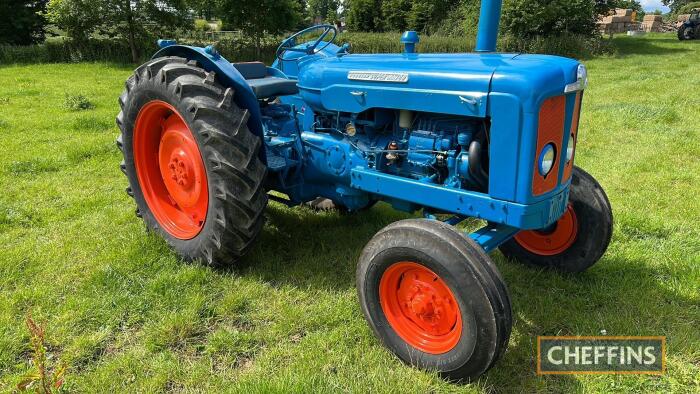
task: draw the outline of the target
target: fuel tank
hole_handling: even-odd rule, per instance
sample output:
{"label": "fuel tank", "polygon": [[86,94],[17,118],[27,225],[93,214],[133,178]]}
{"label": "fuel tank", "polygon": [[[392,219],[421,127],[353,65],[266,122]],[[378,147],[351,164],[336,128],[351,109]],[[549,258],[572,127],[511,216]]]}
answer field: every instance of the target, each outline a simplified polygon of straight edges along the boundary
{"label": "fuel tank", "polygon": [[563,91],[565,84],[575,81],[578,62],[574,60],[555,56],[506,54],[356,54],[341,56],[310,57],[299,62],[298,83],[302,99],[316,111],[358,113],[370,108],[390,108],[480,117],[485,117],[487,113],[488,94],[493,91],[516,95],[525,102],[535,105],[541,95],[552,95]]}

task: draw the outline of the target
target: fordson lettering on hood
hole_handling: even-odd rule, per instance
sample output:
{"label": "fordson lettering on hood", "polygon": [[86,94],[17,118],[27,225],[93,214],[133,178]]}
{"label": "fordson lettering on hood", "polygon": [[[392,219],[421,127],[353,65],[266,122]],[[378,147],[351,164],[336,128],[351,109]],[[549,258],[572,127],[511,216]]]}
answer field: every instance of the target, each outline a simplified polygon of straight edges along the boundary
{"label": "fordson lettering on hood", "polygon": [[407,83],[409,78],[407,73],[383,72],[352,71],[348,71],[348,79],[350,80],[369,81],[386,82],[401,83]]}

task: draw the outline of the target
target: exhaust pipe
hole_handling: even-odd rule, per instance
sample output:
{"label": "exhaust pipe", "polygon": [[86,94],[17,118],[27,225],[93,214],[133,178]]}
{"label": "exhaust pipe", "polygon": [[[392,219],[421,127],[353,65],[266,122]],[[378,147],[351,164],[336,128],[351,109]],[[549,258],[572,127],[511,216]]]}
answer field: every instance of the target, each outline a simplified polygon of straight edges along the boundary
{"label": "exhaust pipe", "polygon": [[482,0],[481,5],[476,45],[475,52],[496,52],[496,47],[502,5],[502,0]]}

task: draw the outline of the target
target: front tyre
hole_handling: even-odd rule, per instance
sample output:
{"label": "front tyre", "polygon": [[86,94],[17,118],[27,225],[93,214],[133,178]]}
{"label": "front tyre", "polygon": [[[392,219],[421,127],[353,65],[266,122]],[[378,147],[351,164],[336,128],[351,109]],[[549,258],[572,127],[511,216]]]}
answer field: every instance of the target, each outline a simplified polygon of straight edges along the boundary
{"label": "front tyre", "polygon": [[611,205],[601,185],[589,174],[578,167],[574,167],[568,206],[561,218],[554,224],[545,229],[539,230],[521,231],[499,248],[505,256],[531,265],[552,268],[565,272],[581,272],[592,266],[603,256],[611,240],[613,228],[613,219]]}
{"label": "front tyre", "polygon": [[512,326],[511,307],[507,289],[496,268],[480,246],[460,231],[442,222],[422,219],[408,219],[391,224],[376,234],[363,250],[357,270],[357,286],[361,309],[375,335],[404,362],[420,368],[437,371],[443,376],[452,380],[474,379],[488,370],[505,351]]}
{"label": "front tyre", "polygon": [[246,124],[249,114],[233,103],[233,90],[219,85],[213,72],[207,72],[195,64],[177,56],[154,59],[139,67],[126,83],[126,89],[118,100],[121,107],[117,120],[121,133],[116,142],[125,157],[120,167],[130,181],[127,192],[136,202],[138,216],[142,217],[148,228],[161,235],[174,250],[186,260],[201,260],[209,264],[231,264],[246,253],[263,226],[263,212],[268,200],[263,185],[267,168],[259,157],[261,140],[249,131]]}

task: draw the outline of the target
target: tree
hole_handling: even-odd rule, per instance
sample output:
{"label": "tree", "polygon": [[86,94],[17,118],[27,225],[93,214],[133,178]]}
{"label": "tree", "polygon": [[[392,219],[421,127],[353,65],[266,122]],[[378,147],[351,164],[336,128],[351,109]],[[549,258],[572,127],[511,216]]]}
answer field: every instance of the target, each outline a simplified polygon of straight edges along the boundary
{"label": "tree", "polygon": [[671,9],[671,13],[676,14],[678,14],[680,9],[690,2],[695,1],[693,0],[662,0],[662,3],[666,6],[667,6]]}
{"label": "tree", "polygon": [[68,36],[77,41],[85,41],[100,23],[100,10],[102,6],[101,1],[85,0],[50,0],[47,6],[46,16],[49,21],[57,26],[64,31]]}
{"label": "tree", "polygon": [[45,20],[41,13],[45,8],[47,0],[3,0],[0,4],[0,13],[2,20],[0,24],[0,43],[16,45],[26,45],[43,41],[45,33],[44,28],[45,24]]}
{"label": "tree", "polygon": [[453,8],[454,4],[446,0],[413,0],[411,10],[408,16],[408,28],[411,30],[430,33],[446,18],[451,8]]}
{"label": "tree", "polygon": [[412,7],[412,0],[384,0],[381,5],[381,11],[384,16],[384,28],[389,31],[404,31],[408,29],[408,20]]}
{"label": "tree", "polygon": [[208,20],[211,20],[214,16],[217,6],[217,0],[186,0],[186,5],[194,12],[197,17]]}
{"label": "tree", "polygon": [[298,10],[299,18],[297,25],[293,30],[300,30],[313,24],[312,18],[309,14],[308,6],[307,4],[307,0],[295,0],[297,4],[296,9]]}
{"label": "tree", "polygon": [[361,31],[378,32],[383,31],[384,24],[382,16],[382,0],[350,0],[347,5],[347,24],[350,29],[356,31]]}
{"label": "tree", "polygon": [[381,10],[384,17],[384,30],[397,31],[413,30],[430,33],[440,30],[442,24],[454,10],[458,8],[458,4],[445,0],[383,0],[381,4]]}
{"label": "tree", "polygon": [[476,37],[478,26],[478,22],[480,11],[480,2],[471,0],[462,0],[450,9],[445,19],[440,21],[439,25],[435,27],[435,31],[441,34],[464,37]]}
{"label": "tree", "polygon": [[593,1],[587,0],[505,0],[503,8],[502,28],[504,32],[523,37],[546,36],[567,33],[594,35],[596,17]]}
{"label": "tree", "polygon": [[225,29],[241,30],[247,36],[253,38],[258,57],[260,54],[261,42],[264,34],[278,34],[296,28],[302,17],[299,8],[299,2],[295,0],[221,0],[219,11],[222,17]]}
{"label": "tree", "polygon": [[328,22],[329,21],[334,21],[337,19],[338,9],[340,5],[339,0],[308,0],[307,4],[309,16],[314,20],[317,16],[322,21]]}
{"label": "tree", "polygon": [[696,9],[700,9],[700,1],[695,1],[687,3],[683,6],[678,8],[677,11],[678,14],[690,14],[692,10]]}
{"label": "tree", "polygon": [[189,18],[189,11],[184,0],[50,0],[48,5],[46,14],[49,20],[65,31],[72,38],[79,41],[85,40],[92,34],[96,32],[110,36],[119,36],[127,39],[132,55],[132,61],[137,62],[140,57],[137,42],[142,39],[169,33],[179,26],[192,24]]}

